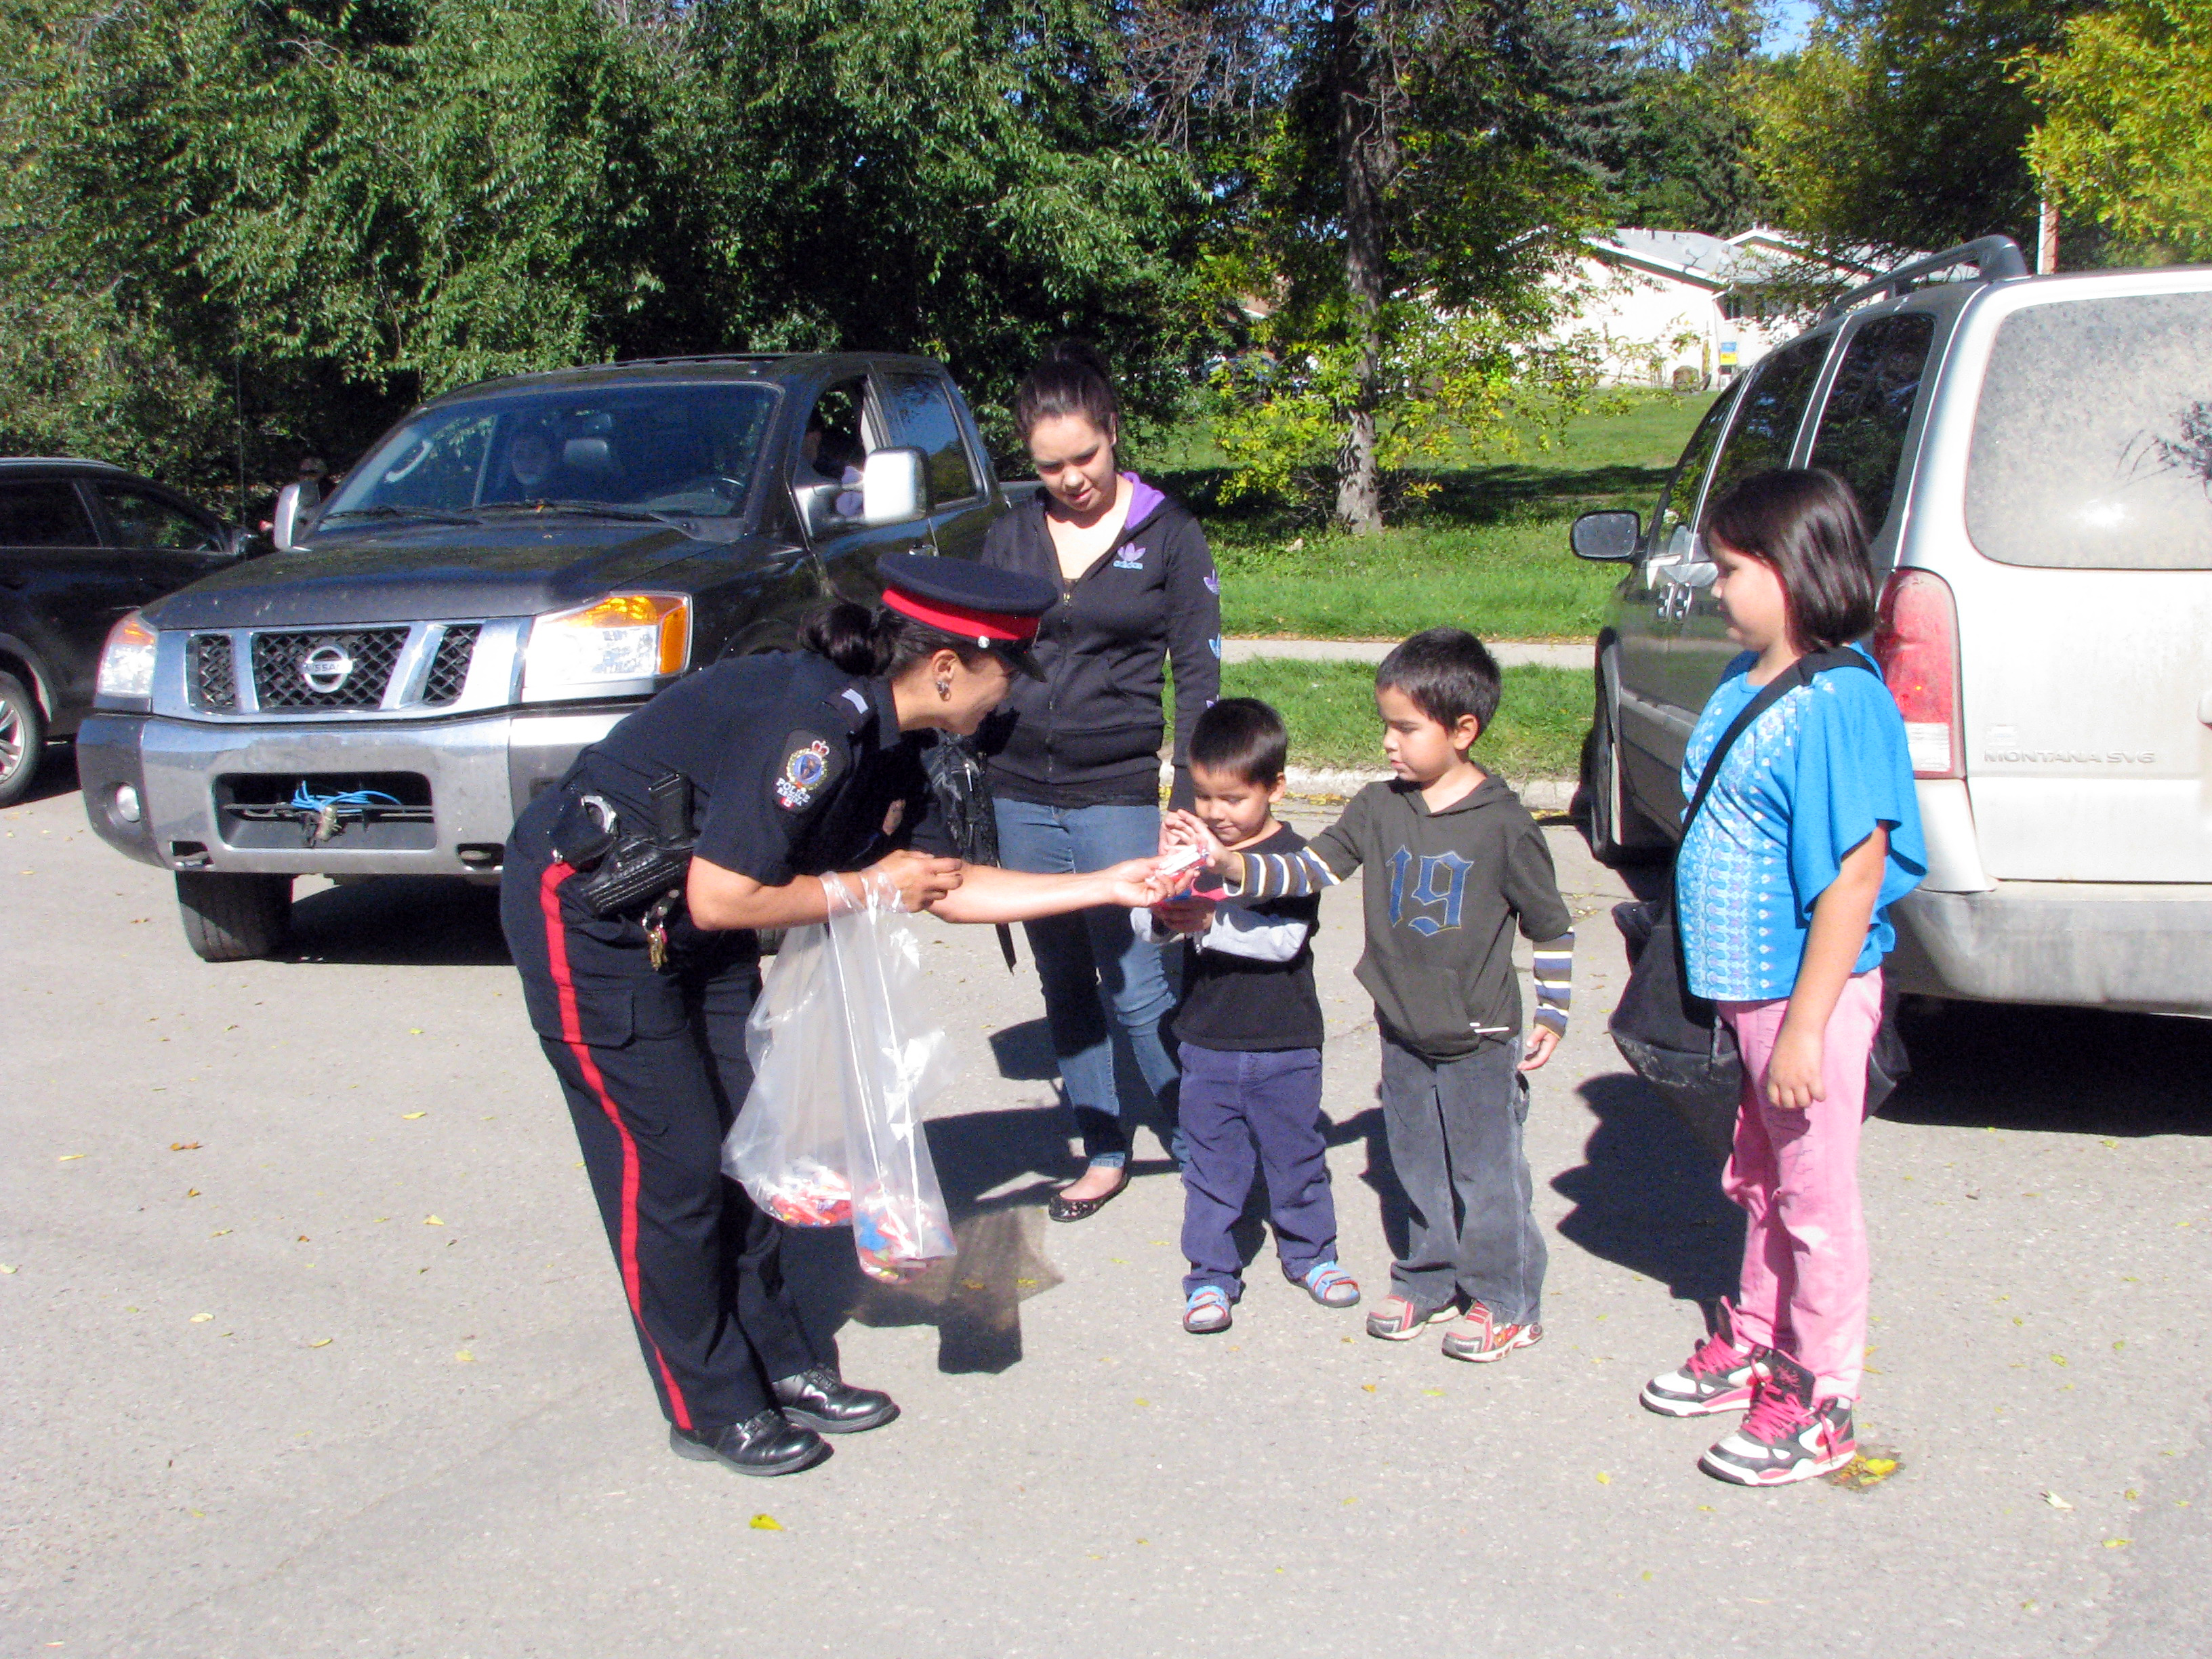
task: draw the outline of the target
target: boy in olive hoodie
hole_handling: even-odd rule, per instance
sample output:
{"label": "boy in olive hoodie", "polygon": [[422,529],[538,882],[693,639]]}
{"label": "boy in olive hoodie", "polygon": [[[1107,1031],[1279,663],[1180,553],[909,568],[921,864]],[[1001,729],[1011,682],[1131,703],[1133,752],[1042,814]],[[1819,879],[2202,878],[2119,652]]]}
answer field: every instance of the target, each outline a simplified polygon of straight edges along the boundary
{"label": "boy in olive hoodie", "polygon": [[[1468,752],[1498,708],[1501,680],[1493,658],[1471,634],[1435,628],[1403,641],[1377,669],[1376,694],[1394,781],[1368,785],[1334,824],[1295,854],[1257,854],[1227,852],[1188,814],[1175,814],[1175,836],[1200,846],[1231,893],[1251,902],[1314,891],[1364,869],[1365,949],[1356,974],[1374,999],[1382,1049],[1381,1091],[1390,1155],[1409,1206],[1408,1253],[1392,1265],[1393,1293],[1366,1321],[1370,1335],[1401,1341],[1445,1321],[1444,1354],[1485,1363],[1541,1340],[1540,1297],[1547,1251],[1531,1213],[1532,1184],[1522,1141],[1528,1101],[1525,1074],[1544,1065],[1565,1033],[1571,1000],[1572,928],[1543,836],[1511,789],[1471,762]],[[1514,929],[1533,941],[1538,1008],[1525,1036],[1511,951]]]}

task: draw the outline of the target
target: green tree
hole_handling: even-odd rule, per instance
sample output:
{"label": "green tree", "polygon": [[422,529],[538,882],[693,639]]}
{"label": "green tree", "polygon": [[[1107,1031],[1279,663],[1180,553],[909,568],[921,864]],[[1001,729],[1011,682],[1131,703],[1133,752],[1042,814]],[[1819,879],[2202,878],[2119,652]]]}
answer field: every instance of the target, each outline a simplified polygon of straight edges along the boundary
{"label": "green tree", "polygon": [[1938,248],[1996,232],[2031,246],[2038,219],[2039,185],[2023,152],[2036,112],[2012,67],[2023,53],[2054,45],[2066,20],[2092,0],[1826,0],[1808,44],[1756,81],[1754,160],[1790,228],[1830,248],[1864,247],[1887,254]]}
{"label": "green tree", "polygon": [[2107,11],[2072,19],[2057,46],[2026,56],[2021,77],[2045,118],[2027,145],[2030,161],[2067,210],[2087,214],[2109,228],[2135,257],[2212,258],[2212,15],[2199,0],[2123,0]]}
{"label": "green tree", "polygon": [[101,454],[204,489],[232,475],[241,438],[254,478],[283,477],[303,450],[343,460],[415,398],[489,374],[624,356],[801,346],[911,349],[944,355],[989,410],[1045,338],[1078,329],[1146,362],[1176,352],[1190,203],[1185,172],[1164,149],[1135,132],[1113,76],[1110,20],[1102,3],[847,0],[604,5],[591,0],[127,1],[94,18],[63,0],[0,8],[0,47],[11,64],[0,113],[0,442]]}
{"label": "green tree", "polygon": [[1356,533],[1380,527],[1386,474],[1468,436],[1495,437],[1518,409],[1568,410],[1593,382],[1595,352],[1547,339],[1557,309],[1553,279],[1582,225],[1594,222],[1606,179],[1601,158],[1619,106],[1618,21],[1612,8],[1560,0],[1334,0],[1211,7],[1164,0],[1138,16],[1139,102],[1188,135],[1215,210],[1201,275],[1230,343],[1214,383],[1220,404],[1215,434],[1249,489],[1282,489],[1319,479],[1336,520]]}

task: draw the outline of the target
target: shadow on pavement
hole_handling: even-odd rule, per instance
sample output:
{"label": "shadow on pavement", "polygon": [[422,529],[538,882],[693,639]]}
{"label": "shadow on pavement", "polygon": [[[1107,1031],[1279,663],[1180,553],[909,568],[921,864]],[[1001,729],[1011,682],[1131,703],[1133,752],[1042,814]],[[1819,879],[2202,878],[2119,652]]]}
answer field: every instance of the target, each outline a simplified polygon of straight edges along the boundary
{"label": "shadow on pavement", "polygon": [[1585,1164],[1556,1176],[1552,1186],[1577,1206],[1559,1224],[1561,1236],[1592,1254],[1664,1283],[1676,1298],[1707,1305],[1735,1291],[1743,1248],[1744,1218],[1719,1188],[1723,1159],[1702,1145],[1669,1107],[1638,1078],[1624,1073],[1590,1078],[1579,1091],[1599,1121],[1584,1148]]}
{"label": "shadow on pavement", "polygon": [[371,965],[509,966],[512,961],[500,927],[498,888],[459,878],[386,876],[303,894],[294,904],[290,960],[304,963]]}
{"label": "shadow on pavement", "polygon": [[30,787],[14,805],[26,805],[74,793],[80,787],[73,744],[57,742],[46,744],[36,775]]}
{"label": "shadow on pavement", "polygon": [[[1043,1200],[1068,1163],[1064,1112],[1057,1107],[979,1112],[933,1119],[927,1133],[957,1247],[956,1256],[908,1284],[894,1286],[872,1281],[860,1273],[848,1229],[791,1230],[784,1250],[787,1272],[803,1310],[826,1310],[817,1340],[832,1337],[847,1318],[873,1328],[927,1324],[939,1333],[939,1370],[945,1374],[1000,1374],[1021,1361],[1023,1351],[1019,1304],[1063,1282],[1046,1255]],[[981,1197],[1024,1176],[1036,1178],[1012,1191]]]}
{"label": "shadow on pavement", "polygon": [[1900,1012],[1900,1026],[1915,1069],[1878,1115],[1898,1124],[2007,1128],[2111,1137],[2212,1133],[2212,1021],[2080,1009],[1908,1000]]}

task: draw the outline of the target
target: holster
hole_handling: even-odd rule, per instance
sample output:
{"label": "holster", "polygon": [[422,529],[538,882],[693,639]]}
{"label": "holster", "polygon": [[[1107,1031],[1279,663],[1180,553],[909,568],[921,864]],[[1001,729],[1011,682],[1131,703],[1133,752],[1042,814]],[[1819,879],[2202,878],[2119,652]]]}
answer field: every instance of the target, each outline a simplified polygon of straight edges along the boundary
{"label": "holster", "polygon": [[586,876],[574,890],[588,913],[600,919],[643,913],[657,899],[680,894],[686,878],[696,837],[691,823],[691,790],[689,779],[670,771],[649,787],[653,823],[639,830],[625,826],[605,798],[590,793],[573,793],[555,822],[552,836],[554,856]]}

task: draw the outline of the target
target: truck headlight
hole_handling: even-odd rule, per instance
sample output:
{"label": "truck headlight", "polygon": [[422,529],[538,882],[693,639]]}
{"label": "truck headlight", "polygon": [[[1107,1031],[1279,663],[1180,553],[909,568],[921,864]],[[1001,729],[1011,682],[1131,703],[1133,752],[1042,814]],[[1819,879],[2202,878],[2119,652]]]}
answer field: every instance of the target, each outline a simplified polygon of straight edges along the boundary
{"label": "truck headlight", "polygon": [[614,683],[647,680],[681,674],[688,665],[691,638],[691,600],[687,595],[618,592],[575,609],[541,616],[533,622],[526,656],[524,696],[574,695]]}
{"label": "truck headlight", "polygon": [[143,700],[149,698],[156,653],[156,634],[144,625],[135,610],[120,618],[109,631],[97,670],[96,691],[100,696]]}

